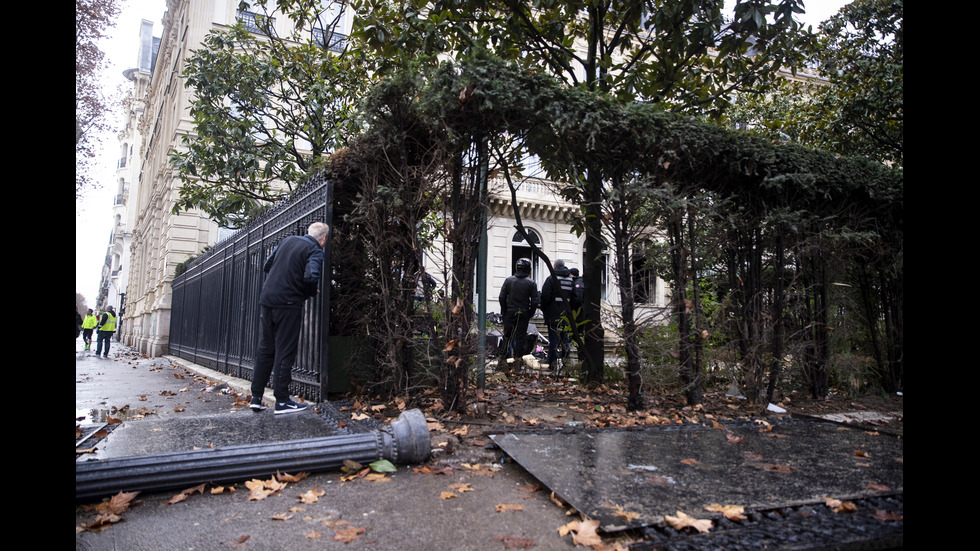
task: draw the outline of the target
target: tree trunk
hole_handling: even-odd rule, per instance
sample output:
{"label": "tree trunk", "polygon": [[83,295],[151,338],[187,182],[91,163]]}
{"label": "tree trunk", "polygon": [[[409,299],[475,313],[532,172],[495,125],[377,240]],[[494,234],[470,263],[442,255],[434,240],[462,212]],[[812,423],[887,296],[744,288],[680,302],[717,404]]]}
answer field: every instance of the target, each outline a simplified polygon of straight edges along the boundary
{"label": "tree trunk", "polygon": [[670,243],[670,254],[674,283],[673,300],[678,331],[680,373],[689,405],[696,405],[703,402],[703,397],[700,377],[695,373],[693,364],[689,307],[688,301],[686,296],[687,278],[685,267],[685,260],[686,252],[683,245],[683,213],[679,211],[673,214],[668,222]]}
{"label": "tree trunk", "polygon": [[583,310],[584,314],[584,329],[585,349],[583,357],[586,383],[590,385],[601,385],[603,381],[604,345],[604,331],[601,320],[601,302],[602,268],[604,264],[601,260],[605,253],[602,235],[602,188],[601,173],[595,170],[590,170],[588,176],[588,198],[585,206],[587,227],[585,245],[585,256],[583,260],[583,277],[585,285]]}
{"label": "tree trunk", "polygon": [[770,367],[769,380],[766,392],[766,400],[771,404],[774,400],[775,389],[781,372],[782,359],[784,352],[784,312],[785,308],[784,293],[784,230],[781,223],[777,230],[777,237],[775,247],[774,271],[773,312],[774,318],[772,344],[772,358]]}
{"label": "tree trunk", "polygon": [[629,392],[628,409],[632,411],[643,409],[644,405],[642,401],[639,350],[635,314],[634,287],[632,272],[632,257],[633,253],[628,233],[628,220],[626,216],[626,210],[621,203],[614,211],[613,218],[613,235],[616,253],[616,269],[621,305],[621,318],[624,344],[626,352],[627,364],[626,372]]}

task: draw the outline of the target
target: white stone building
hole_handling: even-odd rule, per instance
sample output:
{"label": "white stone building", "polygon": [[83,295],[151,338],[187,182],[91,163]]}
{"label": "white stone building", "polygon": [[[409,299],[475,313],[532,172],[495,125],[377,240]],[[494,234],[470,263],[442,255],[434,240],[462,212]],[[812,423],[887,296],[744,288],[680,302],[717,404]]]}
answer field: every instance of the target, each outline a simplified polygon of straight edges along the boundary
{"label": "white stone building", "polygon": [[130,263],[130,250],[136,211],[134,203],[139,183],[140,148],[141,138],[138,126],[145,108],[144,99],[149,84],[159,40],[152,36],[153,22],[142,20],[136,67],[125,70],[124,74],[133,85],[123,102],[124,113],[123,126],[117,135],[119,151],[113,185],[116,191],[113,197],[113,223],[96,304],[100,308],[113,305],[119,315],[125,312]]}
{"label": "white stone building", "polygon": [[[204,214],[196,211],[173,213],[181,181],[169,164],[169,153],[180,146],[181,137],[193,132],[193,124],[188,112],[193,90],[186,89],[180,76],[189,52],[198,47],[210,31],[231,25],[239,17],[237,0],[168,0],[155,67],[145,88],[138,79],[135,92],[145,107],[132,147],[133,173],[128,201],[132,214],[132,243],[128,286],[123,288],[127,299],[120,331],[120,340],[141,352],[154,356],[166,353],[169,335],[171,287],[177,265],[223,237],[218,226]],[[574,206],[566,204],[541,184],[532,180],[523,184],[518,194],[524,225],[540,239],[539,247],[552,259],[562,259],[571,267],[582,267],[583,239],[572,232],[569,217]],[[489,225],[488,311],[498,311],[497,296],[504,279],[512,273],[517,257],[530,256],[527,244],[516,240],[509,193],[502,193],[493,201]],[[659,311],[666,303],[663,282],[648,278],[647,309]],[[619,301],[608,263],[602,292],[610,312],[615,311]],[[535,262],[533,277],[540,288],[548,274],[548,269]],[[275,19],[276,31],[283,36],[288,35],[291,22],[284,16]]]}

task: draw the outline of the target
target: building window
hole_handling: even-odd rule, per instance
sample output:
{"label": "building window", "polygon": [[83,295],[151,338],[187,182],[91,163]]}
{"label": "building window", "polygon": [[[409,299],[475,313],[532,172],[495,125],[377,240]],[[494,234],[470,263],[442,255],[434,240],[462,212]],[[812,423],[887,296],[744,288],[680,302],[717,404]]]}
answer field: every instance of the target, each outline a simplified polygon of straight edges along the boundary
{"label": "building window", "polygon": [[633,246],[631,259],[632,263],[633,293],[633,299],[636,304],[655,304],[657,300],[657,279],[655,269],[655,247],[652,241],[644,240]]}
{"label": "building window", "polygon": [[313,24],[313,40],[318,46],[329,51],[340,53],[345,49],[348,36],[340,32],[344,27],[345,16],[344,9],[344,2],[339,2],[327,0],[320,3],[317,16]]}
{"label": "building window", "polygon": [[275,23],[275,19],[263,14],[247,11],[237,11],[237,20],[242,23],[247,31],[258,34],[271,35],[271,30]]}
{"label": "building window", "polygon": [[[530,244],[523,237],[520,232],[515,232],[512,239],[511,274],[515,273],[517,260],[521,258],[527,258],[531,259],[532,271],[531,276],[537,283],[539,271],[539,262],[540,258],[534,252]],[[525,228],[527,232],[531,244],[540,249],[541,239],[537,232],[529,228]]]}
{"label": "building window", "polygon": [[314,28],[313,31],[314,42],[320,47],[330,51],[338,53],[343,52],[346,45],[347,36],[337,32],[318,28]]}
{"label": "building window", "polygon": [[[600,278],[600,300],[604,301],[608,301],[609,284],[608,262],[609,256],[605,251],[595,263],[595,269],[599,270]],[[588,258],[585,249],[585,245],[583,241],[582,248],[582,258],[583,260]],[[580,275],[584,278],[584,269]]]}

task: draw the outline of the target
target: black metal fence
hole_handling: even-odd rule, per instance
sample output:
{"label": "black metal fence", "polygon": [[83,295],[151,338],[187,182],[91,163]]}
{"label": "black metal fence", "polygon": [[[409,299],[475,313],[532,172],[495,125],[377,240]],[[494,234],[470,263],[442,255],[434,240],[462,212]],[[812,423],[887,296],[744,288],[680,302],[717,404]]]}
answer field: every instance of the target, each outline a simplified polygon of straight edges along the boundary
{"label": "black metal fence", "polygon": [[[275,206],[247,226],[196,259],[186,271],[175,278],[172,287],[172,304],[169,347],[170,354],[239,378],[252,380],[254,353],[258,338],[258,298],[264,279],[263,264],[274,247],[284,238],[293,235],[305,235],[308,225],[319,220],[332,225],[332,185],[323,175],[317,175],[285,201]],[[317,402],[326,400],[329,320],[329,288],[304,303],[299,352],[292,373],[291,394]],[[329,240],[325,250],[324,274],[330,274],[330,247]]]}

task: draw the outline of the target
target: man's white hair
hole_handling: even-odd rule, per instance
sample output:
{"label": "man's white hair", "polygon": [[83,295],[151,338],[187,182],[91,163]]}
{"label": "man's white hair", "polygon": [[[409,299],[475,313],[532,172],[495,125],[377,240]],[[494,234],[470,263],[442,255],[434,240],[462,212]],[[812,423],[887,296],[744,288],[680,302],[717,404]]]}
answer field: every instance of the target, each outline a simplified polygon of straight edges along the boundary
{"label": "man's white hair", "polygon": [[308,234],[318,241],[326,235],[328,234],[330,229],[328,224],[321,222],[313,222],[308,228]]}

